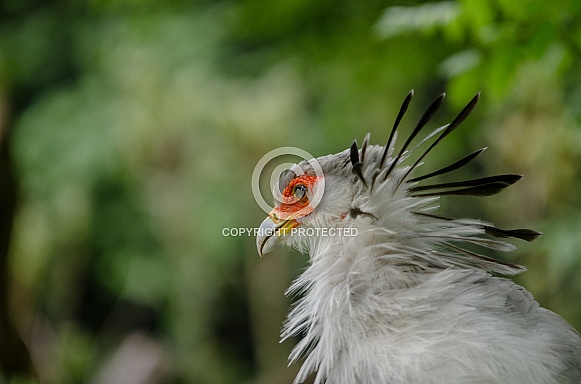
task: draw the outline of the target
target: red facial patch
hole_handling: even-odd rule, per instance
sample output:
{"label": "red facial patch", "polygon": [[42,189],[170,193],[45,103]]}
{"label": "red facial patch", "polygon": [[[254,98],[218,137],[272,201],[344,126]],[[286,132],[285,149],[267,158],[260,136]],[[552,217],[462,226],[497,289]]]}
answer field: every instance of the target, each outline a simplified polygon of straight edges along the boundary
{"label": "red facial patch", "polygon": [[318,178],[317,176],[302,175],[291,180],[282,193],[282,204],[273,210],[278,219],[285,220],[291,218],[303,217],[311,213],[314,209],[309,204],[307,192],[311,192]]}

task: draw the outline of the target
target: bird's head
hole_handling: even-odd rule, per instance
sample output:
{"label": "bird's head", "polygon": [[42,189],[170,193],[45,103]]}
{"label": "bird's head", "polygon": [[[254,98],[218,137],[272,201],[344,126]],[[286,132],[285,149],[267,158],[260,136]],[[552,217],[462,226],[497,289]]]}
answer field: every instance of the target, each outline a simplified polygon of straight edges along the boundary
{"label": "bird's head", "polygon": [[[512,274],[522,271],[521,267],[492,259],[465,249],[460,243],[470,243],[498,250],[512,250],[513,246],[495,238],[514,237],[530,241],[539,236],[538,232],[524,229],[504,230],[478,220],[454,219],[434,214],[440,196],[491,196],[521,179],[519,175],[507,174],[443,183],[424,184],[426,180],[455,171],[473,160],[486,149],[481,148],[445,167],[421,176],[413,175],[430,151],[466,119],[479,100],[479,94],[474,97],[452,122],[435,129],[412,147],[414,140],[442,105],[445,95],[440,95],[427,109],[396,153],[397,128],[405,113],[413,95],[412,90],[403,102],[385,146],[369,145],[369,133],[359,149],[355,140],[350,148],[339,153],[301,162],[282,174],[274,189],[275,207],[261,225],[257,238],[257,246],[260,256],[272,251],[278,243],[312,253],[314,245],[324,249],[333,244],[340,244],[346,240],[342,230],[331,233],[331,229],[357,228],[369,235],[356,246],[386,246],[398,255],[408,255],[406,263],[412,260],[438,267],[476,267],[499,273]],[[412,160],[417,148],[428,147]]]}
{"label": "bird's head", "polygon": [[349,160],[349,150],[340,153],[302,161],[280,175],[279,182],[274,185],[275,206],[261,225],[257,239],[257,245],[258,251],[261,256],[271,251],[279,244],[286,245],[302,250],[308,250],[314,233],[320,233],[322,228],[337,228],[343,225],[357,191],[356,177],[351,171]]}

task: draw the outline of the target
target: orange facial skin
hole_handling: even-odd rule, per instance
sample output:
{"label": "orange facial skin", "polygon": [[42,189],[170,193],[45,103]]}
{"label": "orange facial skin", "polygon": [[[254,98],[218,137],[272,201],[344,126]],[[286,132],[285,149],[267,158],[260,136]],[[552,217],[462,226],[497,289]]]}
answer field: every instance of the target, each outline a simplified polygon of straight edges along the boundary
{"label": "orange facial skin", "polygon": [[306,216],[312,212],[315,209],[309,205],[309,200],[307,195],[307,191],[311,191],[318,178],[317,176],[302,175],[291,180],[282,193],[282,204],[279,206],[274,208],[270,216],[279,220],[284,220],[295,219]]}

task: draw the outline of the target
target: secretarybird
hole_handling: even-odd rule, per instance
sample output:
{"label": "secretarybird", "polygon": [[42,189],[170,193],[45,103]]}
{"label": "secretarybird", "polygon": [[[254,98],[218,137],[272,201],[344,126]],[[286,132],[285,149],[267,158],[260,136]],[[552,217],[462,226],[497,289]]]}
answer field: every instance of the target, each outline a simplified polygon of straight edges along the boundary
{"label": "secretarybird", "polygon": [[[522,177],[510,174],[454,182],[430,183],[432,177],[451,172],[467,164],[483,152],[484,147],[437,171],[416,176],[417,169],[431,150],[464,121],[478,102],[478,94],[451,123],[435,130],[411,150],[411,144],[443,103],[444,93],[430,105],[399,150],[394,150],[398,126],[412,98],[413,90],[404,101],[385,146],[370,145],[368,134],[359,149],[356,143],[342,152],[299,163],[295,170],[282,173],[279,184],[282,196],[260,228],[256,243],[261,257],[279,243],[310,253],[309,265],[288,290],[288,294],[302,294],[301,298],[291,309],[282,331],[282,340],[296,335],[303,336],[288,358],[293,361],[305,358],[294,383],[301,383],[315,373],[315,383],[343,384],[392,383],[581,383],[581,338],[578,332],[561,317],[539,305],[526,289],[499,275],[514,275],[523,271],[523,267],[489,257],[465,244],[507,252],[515,247],[500,239],[515,238],[531,241],[541,234],[527,229],[505,230],[479,220],[451,218],[437,213],[439,196],[458,195],[492,196]],[[324,192],[316,207],[312,200],[324,182]],[[322,174],[317,174],[314,163],[320,164]]]}

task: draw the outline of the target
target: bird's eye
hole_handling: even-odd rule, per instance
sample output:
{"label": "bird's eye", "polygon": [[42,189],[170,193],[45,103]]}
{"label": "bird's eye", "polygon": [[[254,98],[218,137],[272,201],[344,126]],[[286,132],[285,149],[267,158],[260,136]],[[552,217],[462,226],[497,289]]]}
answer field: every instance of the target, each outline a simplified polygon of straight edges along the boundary
{"label": "bird's eye", "polygon": [[298,184],[293,187],[293,194],[295,198],[299,201],[306,197],[307,189],[308,188],[304,185],[302,184]]}

